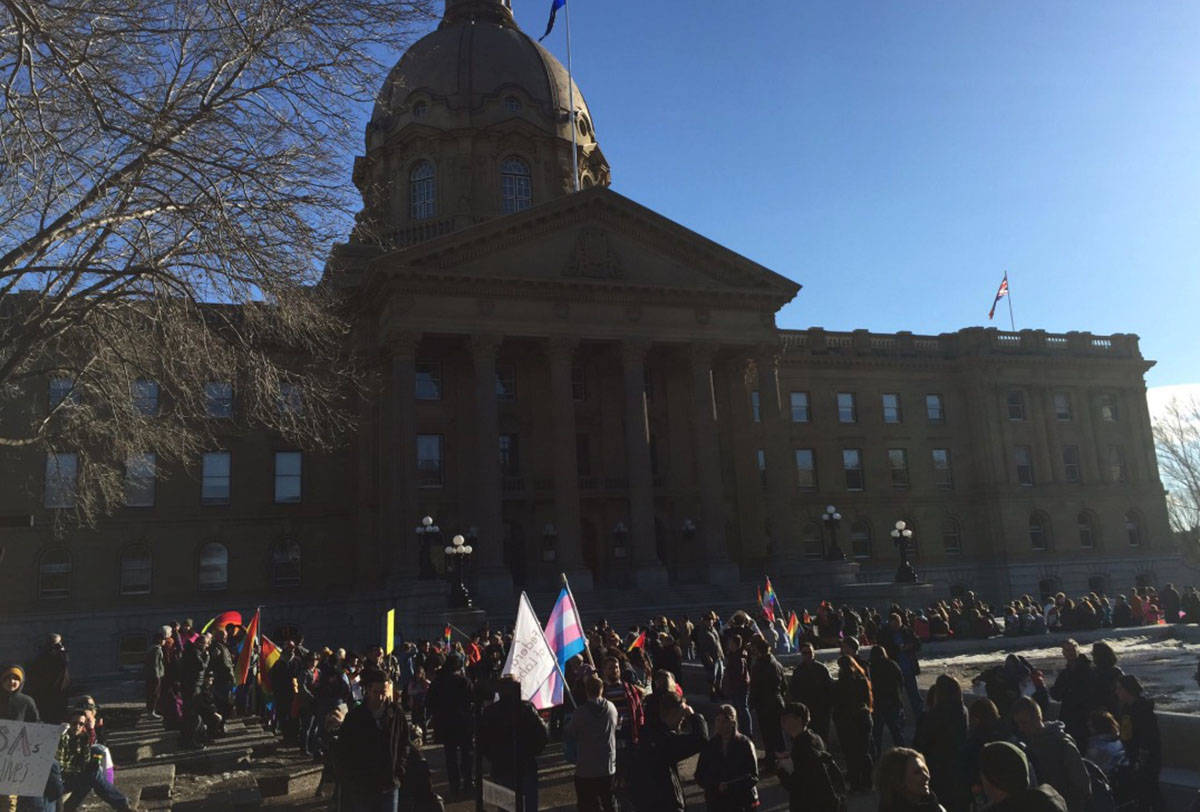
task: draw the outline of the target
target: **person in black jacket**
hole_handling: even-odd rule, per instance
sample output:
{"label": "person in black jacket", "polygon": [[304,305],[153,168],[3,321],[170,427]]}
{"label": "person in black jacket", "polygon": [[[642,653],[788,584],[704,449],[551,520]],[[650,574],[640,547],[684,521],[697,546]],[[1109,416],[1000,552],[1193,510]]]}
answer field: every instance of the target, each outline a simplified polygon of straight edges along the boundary
{"label": "person in black jacket", "polygon": [[1087,656],[1079,653],[1077,641],[1069,639],[1062,644],[1062,652],[1066,662],[1065,667],[1058,674],[1049,692],[1051,698],[1060,702],[1059,720],[1063,722],[1067,731],[1078,744],[1086,743],[1089,735],[1088,718],[1093,708],[1089,705],[1096,693],[1093,683],[1094,677],[1091,662]]}
{"label": "person in black jacket", "polygon": [[518,790],[522,798],[519,808],[519,812],[536,812],[538,805],[537,756],[546,746],[549,736],[548,728],[532,705],[521,698],[521,684],[508,675],[498,682],[499,700],[485,709],[480,720],[478,745],[489,762],[493,781],[514,790]]}
{"label": "person in black jacket", "polygon": [[183,677],[184,717],[182,732],[182,743],[187,747],[203,747],[202,743],[196,739],[195,734],[199,727],[197,700],[204,686],[205,680],[210,672],[210,657],[208,649],[211,639],[210,634],[201,634],[185,648],[181,663],[181,672]]}
{"label": "person in black jacket", "polygon": [[36,701],[22,693],[21,689],[25,679],[25,673],[21,667],[16,665],[8,665],[0,669],[0,720],[27,722],[41,722]]}
{"label": "person in black jacket", "polygon": [[473,700],[472,686],[464,673],[461,658],[452,653],[432,680],[427,696],[426,706],[432,717],[433,725],[439,740],[443,745],[448,781],[453,792],[457,793],[471,788],[473,784],[472,714]]}
{"label": "person in black jacket", "polygon": [[685,808],[684,794],[678,771],[678,763],[700,752],[707,740],[708,728],[704,718],[690,707],[679,694],[672,691],[664,694],[656,706],[656,712],[646,714],[646,723],[640,734],[634,755],[632,795],[637,812],[682,812]]}
{"label": "person in black jacket", "polygon": [[909,748],[896,747],[885,752],[881,758],[876,777],[876,786],[879,796],[878,812],[945,812],[945,808],[939,803],[938,797],[931,789],[931,773],[921,753]]}
{"label": "person in black jacket", "polygon": [[789,695],[792,700],[804,704],[812,716],[808,727],[824,741],[828,741],[831,709],[833,679],[825,665],[815,659],[813,645],[806,641],[799,645],[800,662],[794,667],[789,686]]}
{"label": "person in black jacket", "polygon": [[749,691],[750,703],[756,713],[766,752],[767,769],[773,768],[775,753],[784,750],[783,732],[780,723],[780,715],[784,706],[785,674],[783,667],[771,652],[765,640],[757,637],[752,644],[753,663],[751,667]]}
{"label": "person in black jacket", "polygon": [[382,671],[372,671],[363,673],[364,702],[349,712],[340,728],[335,749],[335,760],[339,792],[345,808],[352,810],[396,809],[399,801],[399,788],[404,785],[406,765],[412,748],[407,721],[402,708],[393,695],[393,686]]}
{"label": "person in black jacket", "polygon": [[25,692],[36,702],[43,721],[54,724],[60,723],[65,720],[70,691],[69,660],[65,645],[59,634],[50,634],[43,649],[27,666]]}
{"label": "person in black jacket", "polygon": [[931,784],[936,795],[950,812],[966,812],[970,805],[970,781],[966,764],[967,716],[960,685],[951,677],[943,673],[937,679],[930,693],[930,703],[917,727],[913,746],[924,755],[932,777]]}
{"label": "person in black jacket", "polygon": [[710,812],[752,812],[758,805],[757,783],[759,779],[756,752],[753,743],[737,730],[736,710],[730,705],[721,705],[714,720],[715,734],[701,750],[695,773],[695,780],[705,791],[706,809]]}
{"label": "person in black jacket", "polygon": [[784,731],[791,741],[789,753],[781,753],[777,765],[777,775],[781,785],[788,793],[790,812],[839,812],[845,805],[844,783],[839,766],[827,750],[821,737],[809,729],[810,715],[808,708],[802,703],[788,702],[780,718]]}
{"label": "person in black jacket", "polygon": [[1122,743],[1130,763],[1129,774],[1123,782],[1123,788],[1129,798],[1137,803],[1139,809],[1151,809],[1157,812],[1165,807],[1159,783],[1162,764],[1162,742],[1153,700],[1145,696],[1139,680],[1133,674],[1126,674],[1117,679],[1116,694],[1121,705],[1120,727]]}
{"label": "person in black jacket", "polygon": [[902,697],[903,677],[899,666],[887,656],[886,649],[880,645],[874,645],[871,651],[869,663],[869,674],[874,702],[873,721],[873,754],[876,759],[882,754],[882,740],[885,726],[890,733],[894,747],[904,747],[903,726],[903,702]]}
{"label": "person in black jacket", "polygon": [[866,789],[870,787],[873,761],[871,753],[872,707],[871,685],[868,678],[856,659],[843,655],[838,659],[839,675],[833,686],[833,717],[851,785],[856,789]]}

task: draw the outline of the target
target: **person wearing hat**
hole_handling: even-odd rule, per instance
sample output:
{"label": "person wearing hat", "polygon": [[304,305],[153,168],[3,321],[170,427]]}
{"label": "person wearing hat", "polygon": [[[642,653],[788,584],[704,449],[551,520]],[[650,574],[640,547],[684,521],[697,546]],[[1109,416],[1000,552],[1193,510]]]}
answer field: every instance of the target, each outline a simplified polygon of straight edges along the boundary
{"label": "person wearing hat", "polygon": [[25,681],[25,672],[20,666],[13,664],[2,667],[0,671],[0,719],[10,721],[39,722],[40,718],[36,702],[30,697],[22,693],[21,689]]}
{"label": "person wearing hat", "polygon": [[1067,804],[1061,795],[1047,783],[1031,787],[1029,762],[1020,748],[1010,742],[998,741],[985,744],[979,756],[979,764],[981,783],[989,805],[985,807],[991,812],[1067,812]]}

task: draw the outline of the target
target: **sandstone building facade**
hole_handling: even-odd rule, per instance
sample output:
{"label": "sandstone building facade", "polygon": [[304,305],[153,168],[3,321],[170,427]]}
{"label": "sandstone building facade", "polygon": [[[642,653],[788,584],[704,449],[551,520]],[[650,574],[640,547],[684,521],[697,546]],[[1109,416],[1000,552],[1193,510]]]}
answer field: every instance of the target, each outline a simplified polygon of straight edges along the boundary
{"label": "sandstone building facade", "polygon": [[[971,587],[993,598],[1052,589],[1125,591],[1136,582],[1184,581],[1169,529],[1146,405],[1143,360],[1135,336],[971,328],[940,335],[780,330],[774,314],[798,294],[799,285],[613,192],[590,112],[558,61],[517,28],[506,0],[447,0],[443,22],[405,54],[385,83],[353,175],[365,203],[354,234],[331,255],[324,284],[337,286],[354,306],[358,346],[378,385],[361,403],[355,440],[334,455],[308,455],[264,433],[229,437],[188,468],[141,484],[129,505],[93,530],[55,534],[50,517],[64,496],[70,461],[8,456],[1,498],[0,649],[27,650],[37,631],[63,630],[96,671],[139,663],[146,631],[169,616],[266,603],[277,608],[272,628],[290,625],[312,633],[372,623],[376,609],[403,596],[440,596],[441,544],[460,532],[474,545],[473,579],[484,600],[507,604],[514,588],[547,589],[566,571],[577,591],[660,600],[691,583],[752,595],[741,583],[818,559],[832,531],[863,579],[889,579],[899,560],[888,533],[900,518],[916,531],[915,566],[942,594]],[[212,382],[210,417],[218,422],[238,405],[227,382]],[[843,516],[835,532],[821,520],[828,504]],[[424,515],[434,518],[441,535],[414,532]],[[59,384],[46,381],[47,404]]]}

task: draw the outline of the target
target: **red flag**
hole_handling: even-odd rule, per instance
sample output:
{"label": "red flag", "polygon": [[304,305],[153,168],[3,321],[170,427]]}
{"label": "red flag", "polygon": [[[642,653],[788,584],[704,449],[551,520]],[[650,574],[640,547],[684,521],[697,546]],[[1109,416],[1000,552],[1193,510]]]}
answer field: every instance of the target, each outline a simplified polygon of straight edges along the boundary
{"label": "red flag", "polygon": [[256,609],[255,614],[247,628],[246,635],[236,666],[236,684],[241,685],[245,684],[248,677],[252,653],[257,643],[261,609]]}
{"label": "red flag", "polygon": [[1009,294],[1009,284],[1007,278],[1007,274],[1006,271],[996,294],[993,304],[989,312],[989,320],[993,319],[996,307],[1000,300]]}
{"label": "red flag", "polygon": [[628,648],[627,651],[631,652],[636,648],[643,648],[646,641],[646,632],[642,631],[639,635]]}

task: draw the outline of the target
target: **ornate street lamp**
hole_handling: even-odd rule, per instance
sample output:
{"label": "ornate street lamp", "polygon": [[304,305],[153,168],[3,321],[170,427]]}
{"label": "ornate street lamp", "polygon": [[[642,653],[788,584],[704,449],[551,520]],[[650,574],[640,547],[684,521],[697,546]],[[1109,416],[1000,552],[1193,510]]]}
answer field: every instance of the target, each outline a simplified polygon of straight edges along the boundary
{"label": "ornate street lamp", "polygon": [[828,529],[830,538],[830,546],[823,556],[826,561],[845,561],[845,556],[838,544],[837,535],[838,528],[842,517],[833,504],[826,507],[822,520]]}
{"label": "ornate street lamp", "polygon": [[471,608],[472,602],[464,581],[464,574],[467,560],[473,552],[473,547],[465,543],[463,535],[455,535],[452,539],[452,543],[443,549],[448,562],[452,562],[455,574],[455,580],[451,588],[449,606],[454,609]]}
{"label": "ornate street lamp", "polygon": [[629,531],[626,525],[621,520],[612,528],[613,542],[613,559],[627,559],[629,554],[628,549]]}
{"label": "ornate street lamp", "polygon": [[900,562],[895,579],[895,583],[917,583],[918,577],[908,558],[909,549],[913,533],[912,529],[907,527],[905,521],[900,520],[895,523],[895,527],[890,533],[894,543],[899,550]]}
{"label": "ornate street lamp", "polygon": [[554,562],[557,558],[557,551],[556,546],[558,534],[557,529],[553,523],[547,523],[543,529],[542,562]]}
{"label": "ornate street lamp", "polygon": [[421,519],[421,524],[415,529],[418,539],[418,568],[419,578],[423,580],[429,580],[437,577],[432,560],[432,549],[440,540],[441,529],[434,523],[433,517],[426,516]]}

